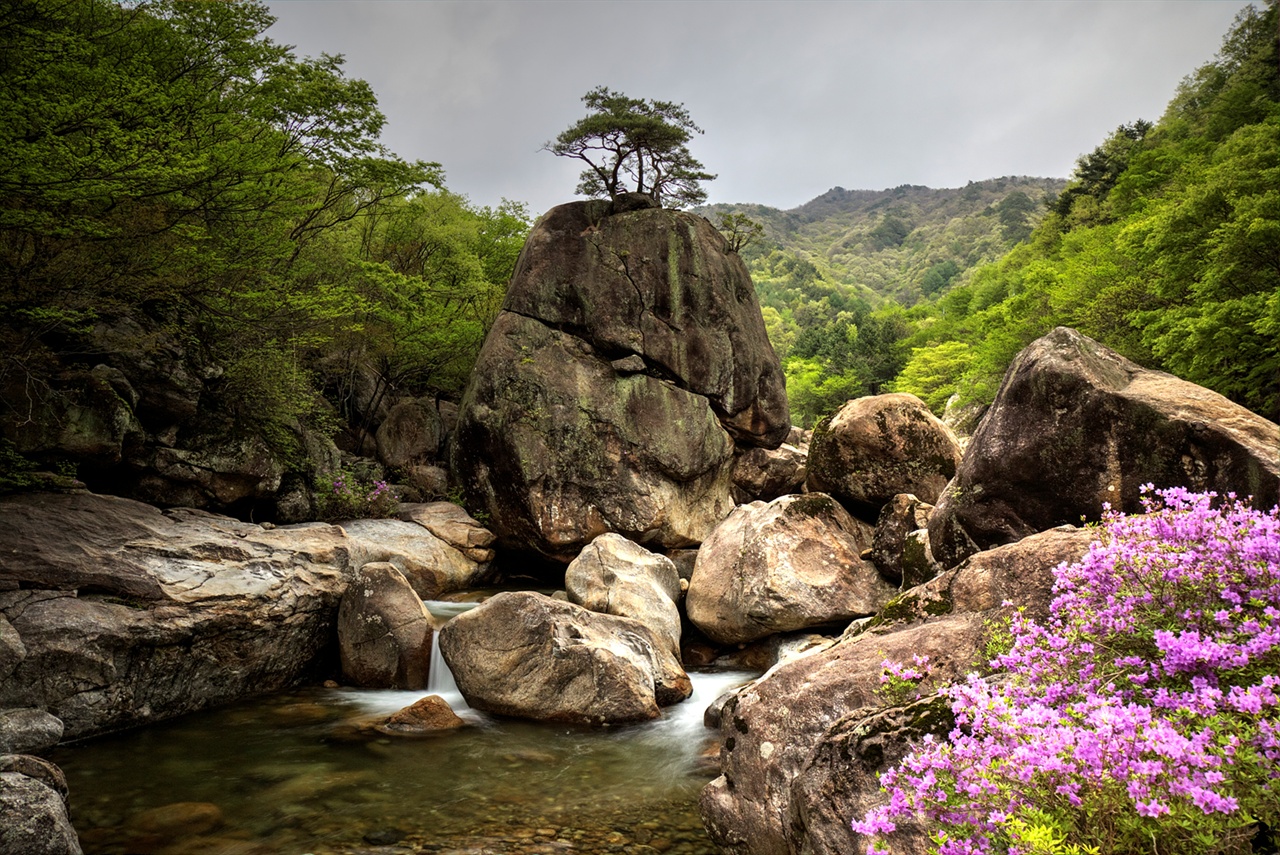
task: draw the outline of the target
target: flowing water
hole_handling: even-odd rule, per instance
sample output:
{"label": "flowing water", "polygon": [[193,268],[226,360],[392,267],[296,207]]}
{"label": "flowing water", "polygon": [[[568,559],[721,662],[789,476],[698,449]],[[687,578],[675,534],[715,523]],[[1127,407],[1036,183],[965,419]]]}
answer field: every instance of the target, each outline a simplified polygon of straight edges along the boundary
{"label": "flowing water", "polygon": [[[475,855],[521,853],[605,853],[697,855],[716,852],[704,834],[695,806],[698,789],[715,774],[704,757],[715,735],[701,724],[703,710],[718,694],[755,676],[741,672],[692,674],[695,695],[648,724],[597,730],[496,719],[468,708],[442,668],[434,673],[432,691],[416,692],[311,688],[264,698],[127,733],[63,747],[53,758],[68,776],[73,818],[87,855],[297,855],[329,853],[441,853]],[[431,737],[387,737],[366,726],[432,692],[443,695],[471,726]]]}

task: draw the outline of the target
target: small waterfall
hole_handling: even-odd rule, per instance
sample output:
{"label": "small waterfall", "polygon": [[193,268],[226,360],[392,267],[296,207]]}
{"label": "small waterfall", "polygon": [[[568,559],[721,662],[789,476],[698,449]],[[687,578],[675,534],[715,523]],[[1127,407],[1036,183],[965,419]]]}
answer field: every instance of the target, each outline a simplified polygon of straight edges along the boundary
{"label": "small waterfall", "polygon": [[428,683],[426,689],[427,693],[439,695],[446,700],[455,711],[469,708],[459,690],[452,673],[440,652],[439,639],[439,629],[433,635],[431,656],[429,668]]}
{"label": "small waterfall", "polygon": [[[453,676],[440,651],[438,628],[433,636],[428,678],[427,693],[441,696],[458,713],[470,709],[459,689]],[[469,610],[479,604],[466,602],[426,601],[424,605],[432,616],[446,621],[457,615]]]}

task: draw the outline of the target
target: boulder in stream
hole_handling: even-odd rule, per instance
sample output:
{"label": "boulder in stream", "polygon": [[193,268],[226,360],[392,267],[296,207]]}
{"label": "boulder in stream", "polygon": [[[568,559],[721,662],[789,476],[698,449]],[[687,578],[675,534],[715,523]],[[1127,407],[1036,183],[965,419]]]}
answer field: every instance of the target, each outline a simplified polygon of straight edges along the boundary
{"label": "boulder in stream", "polygon": [[653,553],[617,534],[607,533],[593,540],[565,570],[565,584],[568,600],[592,611],[636,619],[647,626],[666,642],[669,650],[678,658],[681,633],[681,619],[677,604],[681,596],[680,578],[675,564],[667,557]]}
{"label": "boulder in stream", "polygon": [[428,685],[434,622],[416,593],[395,566],[386,562],[374,562],[362,566],[340,601],[337,629],[343,676],[355,685],[370,688],[421,689]]}
{"label": "boulder in stream", "polygon": [[687,698],[693,689],[688,677],[661,638],[638,620],[593,612],[571,603],[530,592],[503,592],[449,621],[440,631],[437,644],[469,706],[502,715],[539,720],[587,724],[610,724],[643,721],[658,717],[659,707]]}

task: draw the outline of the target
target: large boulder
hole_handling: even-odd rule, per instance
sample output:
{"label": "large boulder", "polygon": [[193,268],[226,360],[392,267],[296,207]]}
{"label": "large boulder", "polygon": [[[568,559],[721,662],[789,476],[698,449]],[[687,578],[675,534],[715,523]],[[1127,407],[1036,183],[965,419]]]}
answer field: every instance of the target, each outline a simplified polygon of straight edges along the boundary
{"label": "large boulder", "polygon": [[[808,766],[833,724],[863,708],[886,705],[879,679],[884,661],[912,662],[915,655],[928,656],[929,674],[923,692],[984,666],[993,632],[1020,605],[1028,617],[1045,617],[1052,594],[1053,568],[1067,560],[1076,560],[1087,551],[1093,530],[1053,530],[973,557],[969,562],[894,599],[870,623],[848,632],[837,643],[779,665],[727,702],[721,714],[721,776],[703,789],[701,810],[712,840],[728,855],[791,855],[805,836],[838,835],[837,830],[794,828],[788,817],[828,817],[841,812],[819,810],[813,804],[791,806],[794,780]],[[849,793],[842,822],[847,824],[857,806],[875,794]]]}
{"label": "large boulder", "polygon": [[566,564],[597,536],[612,531],[642,543],[675,548],[699,543],[733,507],[729,486],[734,445],[706,398],[651,375],[617,367],[579,338],[509,311],[500,315],[491,330],[473,372],[452,450],[454,472],[467,487],[471,505],[489,513],[493,530],[509,547],[532,549]]}
{"label": "large boulder", "polygon": [[373,688],[418,689],[427,687],[434,624],[430,615],[409,583],[395,566],[386,562],[375,562],[361,566],[340,602],[337,627],[342,671],[345,678],[356,685]]}
{"label": "large boulder", "polygon": [[777,447],[790,430],[783,373],[768,341],[751,280],[737,254],[727,252],[723,237],[701,217],[653,208],[617,210],[608,202],[579,202],[557,207],[544,216],[531,232],[508,290],[504,309],[491,329],[474,369],[450,446],[454,475],[468,490],[471,504],[490,513],[495,531],[508,545],[531,549],[567,564],[595,536],[612,530],[638,542],[670,548],[697,544],[731,508],[730,471],[735,444]]}
{"label": "large boulder", "polygon": [[536,224],[527,241],[509,287],[504,309],[561,329],[570,329],[599,349],[618,356],[639,355],[650,373],[671,378],[678,386],[708,399],[734,438],[743,444],[775,447],[785,440],[791,428],[783,374],[768,338],[752,281],[739,255],[728,251],[723,235],[704,218],[677,211],[653,208],[604,216],[606,203],[576,202],[553,208]]}
{"label": "large boulder", "polygon": [[441,630],[437,642],[463,696],[472,707],[503,715],[547,721],[592,724],[608,724],[649,720],[658,717],[659,706],[679,701],[691,694],[691,682],[665,644],[650,629],[636,620],[593,612],[568,602],[529,592],[505,592],[450,620]]}
{"label": "large boulder", "polygon": [[66,738],[76,738],[163,719],[241,697],[289,686],[315,673],[329,652],[339,600],[349,580],[351,545],[339,527],[320,524],[270,529],[199,511],[176,509],[164,512],[131,500],[86,494],[33,494],[0,498],[0,613],[15,632],[24,654],[0,686],[0,707],[37,707],[63,720]]}
{"label": "large boulder", "polygon": [[957,474],[942,495],[928,525],[933,554],[945,566],[953,566],[970,554],[1059,525],[1098,518],[1105,504],[1127,512],[1141,512],[1140,487],[1145,484],[1251,495],[1260,508],[1280,503],[1280,427],[1213,392],[1165,373],[1144,369],[1075,331],[1061,326],[1024,349],[1008,368],[993,404],[973,436]]}
{"label": "large boulder", "polygon": [[646,625],[667,644],[673,655],[680,656],[681,618],[677,604],[681,596],[680,578],[675,564],[667,557],[653,553],[617,534],[607,533],[593,540],[566,569],[564,582],[568,600],[592,611],[635,619]]}
{"label": "large boulder", "polygon": [[808,489],[831,494],[868,519],[875,520],[881,507],[898,494],[911,493],[928,503],[934,503],[960,463],[961,451],[955,435],[914,395],[895,393],[852,399],[816,427],[808,456]]}
{"label": "large boulder", "polygon": [[871,544],[871,527],[854,519],[841,505],[823,493],[785,496],[769,503],[758,502],[738,507],[710,536],[699,551],[686,599],[686,612],[695,626],[710,638],[722,644],[744,643],[776,633],[841,622],[876,613],[896,592],[896,588],[883,579],[872,564],[859,557]]}

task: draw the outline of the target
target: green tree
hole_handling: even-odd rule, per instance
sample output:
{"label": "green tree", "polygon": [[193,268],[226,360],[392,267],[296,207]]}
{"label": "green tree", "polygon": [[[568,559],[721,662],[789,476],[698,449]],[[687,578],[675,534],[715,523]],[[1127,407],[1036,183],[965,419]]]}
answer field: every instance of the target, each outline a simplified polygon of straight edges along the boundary
{"label": "green tree", "polygon": [[576,192],[591,197],[615,198],[632,186],[635,192],[646,193],[658,203],[677,208],[706,202],[706,193],[701,184],[714,178],[690,152],[687,145],[695,133],[702,133],[682,104],[632,98],[601,86],[588,92],[582,99],[591,112],[543,147],[557,156],[575,158],[587,164]]}
{"label": "green tree", "polygon": [[740,212],[721,213],[717,227],[724,235],[732,252],[739,253],[752,244],[761,240],[764,235],[764,225]]}

